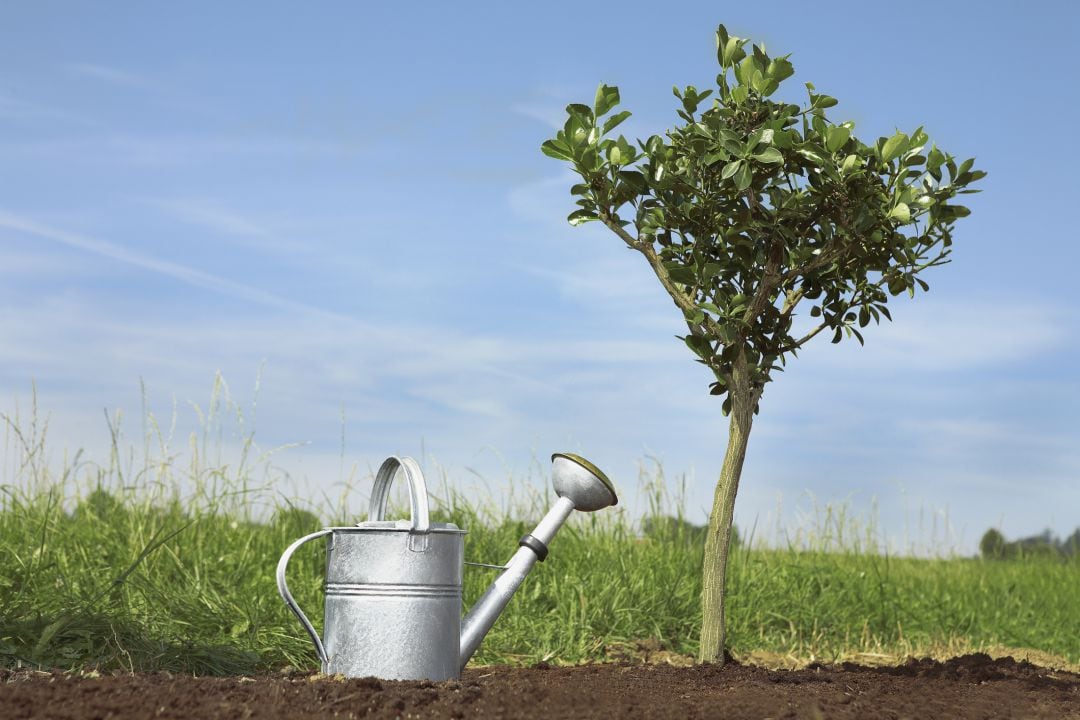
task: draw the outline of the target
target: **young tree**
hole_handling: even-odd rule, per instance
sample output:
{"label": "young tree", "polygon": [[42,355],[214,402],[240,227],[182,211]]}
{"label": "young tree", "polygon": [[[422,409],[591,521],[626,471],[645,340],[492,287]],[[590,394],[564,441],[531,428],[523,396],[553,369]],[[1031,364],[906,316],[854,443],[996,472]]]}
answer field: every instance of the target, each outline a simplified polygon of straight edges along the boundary
{"label": "young tree", "polygon": [[[794,71],[788,56],[772,58],[759,45],[746,52],[747,39],[731,36],[722,24],[716,33],[719,66],[715,100],[700,110],[714,91],[675,87],[682,124],[634,145],[610,133],[631,114],[627,110],[610,114],[620,102],[619,88],[600,84],[593,105],[570,104],[564,128],[541,146],[544,154],[569,163],[583,181],[570,189],[580,207],[567,218],[572,225],[598,220],[642,256],[685,319],[688,333],[680,338],[712,373],[711,394],[721,397],[723,414],[730,416],[729,435],[706,534],[703,574],[701,661],[722,662],[725,644],[723,600],[734,504],[751,428],[765,386],[807,342],[827,330],[835,343],[849,336],[863,343],[862,327],[889,317],[888,297],[929,289],[920,273],[948,261],[954,222],[970,212],[952,201],[985,173],[931,145],[922,128],[865,144],[853,134],[854,122],[832,123],[824,112],[838,102],[806,83],[809,97],[806,107],[770,98]],[[794,335],[796,309],[808,305],[810,322]]]}

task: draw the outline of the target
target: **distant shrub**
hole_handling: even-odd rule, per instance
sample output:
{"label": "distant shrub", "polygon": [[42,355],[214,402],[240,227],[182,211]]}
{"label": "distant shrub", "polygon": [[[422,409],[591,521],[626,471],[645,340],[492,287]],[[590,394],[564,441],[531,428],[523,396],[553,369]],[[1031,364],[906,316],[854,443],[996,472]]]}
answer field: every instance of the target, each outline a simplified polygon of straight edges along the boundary
{"label": "distant shrub", "polygon": [[997,529],[991,528],[984,533],[979,546],[981,556],[985,559],[998,560],[1025,557],[1060,557],[1067,558],[1080,556],[1080,528],[1063,541],[1047,529],[1043,533],[1009,542]]}

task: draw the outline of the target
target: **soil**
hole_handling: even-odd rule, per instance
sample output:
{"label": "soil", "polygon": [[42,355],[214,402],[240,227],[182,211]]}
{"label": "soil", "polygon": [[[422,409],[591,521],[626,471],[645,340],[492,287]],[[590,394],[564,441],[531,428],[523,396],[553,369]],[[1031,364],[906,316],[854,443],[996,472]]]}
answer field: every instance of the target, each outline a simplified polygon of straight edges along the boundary
{"label": "soil", "polygon": [[69,718],[73,720],[147,718],[575,718],[756,718],[1027,718],[1080,719],[1080,675],[1047,669],[1009,658],[995,659],[976,653],[943,662],[911,660],[899,667],[865,667],[851,664],[815,665],[799,670],[774,670],[738,664],[692,666],[611,664],[557,668],[542,664],[527,668],[497,666],[468,669],[460,680],[436,683],[329,678],[294,671],[250,677],[194,677],[167,673],[91,675],[0,670],[0,718]]}

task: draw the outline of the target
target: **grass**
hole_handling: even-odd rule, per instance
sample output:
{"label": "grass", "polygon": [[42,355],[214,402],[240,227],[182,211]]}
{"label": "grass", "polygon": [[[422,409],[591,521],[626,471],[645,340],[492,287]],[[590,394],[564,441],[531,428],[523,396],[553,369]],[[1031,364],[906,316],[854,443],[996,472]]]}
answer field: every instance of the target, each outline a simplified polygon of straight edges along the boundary
{"label": "grass", "polygon": [[[79,454],[48,463],[47,425],[7,416],[0,503],[0,666],[184,671],[198,673],[246,673],[289,665],[308,668],[317,666],[309,641],[277,595],[273,573],[279,555],[292,540],[325,524],[353,523],[338,503],[289,501],[274,493],[266,458],[248,441],[236,462],[207,461],[206,438],[191,440],[183,464],[149,419],[156,446],[122,453],[120,432],[115,429],[108,459],[96,464]],[[747,543],[736,549],[729,582],[729,645],[735,656],[785,658],[789,661],[890,658],[1002,647],[1029,648],[1061,663],[1080,664],[1079,562],[1035,558],[993,562],[967,558],[927,559],[889,556],[864,540],[873,533],[835,530],[856,522],[830,513],[816,533],[782,549]],[[679,510],[658,473],[644,479],[655,500],[650,515],[642,521],[614,512],[579,516],[558,534],[549,559],[535,570],[486,639],[473,663],[582,662],[620,658],[646,651],[693,655],[699,631],[701,534],[678,520]],[[466,557],[479,562],[503,562],[547,506],[547,498],[531,496],[514,508],[471,502],[446,489],[435,499],[439,517],[467,528]],[[290,586],[319,627],[324,549],[316,542],[298,552],[290,567]],[[493,578],[491,570],[467,567],[464,599],[467,608]]]}

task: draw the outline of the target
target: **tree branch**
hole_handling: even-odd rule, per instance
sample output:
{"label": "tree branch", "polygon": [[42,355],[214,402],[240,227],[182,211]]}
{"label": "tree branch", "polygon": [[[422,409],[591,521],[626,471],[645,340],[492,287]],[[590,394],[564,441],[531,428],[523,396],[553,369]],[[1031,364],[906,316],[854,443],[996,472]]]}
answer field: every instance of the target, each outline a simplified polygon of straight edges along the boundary
{"label": "tree branch", "polygon": [[744,313],[742,319],[744,323],[750,324],[754,318],[758,317],[769,302],[769,298],[772,292],[779,287],[782,279],[780,269],[782,248],[773,237],[767,241],[769,255],[766,262],[760,283],[751,302]]}
{"label": "tree branch", "polygon": [[[837,315],[842,316],[859,303],[866,294],[866,290],[879,288],[887,282],[884,274],[879,280],[872,284],[864,285],[854,294],[850,300]],[[826,322],[811,330],[807,335],[793,343],[779,348],[778,352],[782,353],[798,349],[828,326]],[[935,258],[924,263],[913,267],[909,272],[914,276],[923,270],[937,265],[947,253],[942,249]],[[790,293],[785,304],[785,312],[790,311],[802,296],[802,289]],[[797,293],[798,297],[791,304],[791,297]]]}
{"label": "tree branch", "polygon": [[840,255],[839,248],[831,245],[814,260],[808,263],[790,269],[781,276],[781,282],[785,283],[798,277],[804,276],[813,271],[830,265],[838,260]]}
{"label": "tree branch", "polygon": [[[742,319],[745,324],[749,326],[752,321],[761,314],[769,300],[771,293],[780,285],[782,278],[780,270],[783,259],[783,244],[771,233],[766,240],[767,258],[760,283],[751,302],[744,313]],[[746,194],[751,213],[757,210],[759,206],[756,197],[751,190]]]}
{"label": "tree branch", "polygon": [[828,326],[826,323],[822,323],[802,338],[792,344],[779,348],[778,352],[783,353],[798,349]]}
{"label": "tree branch", "polygon": [[801,300],[804,294],[804,290],[802,288],[798,288],[787,293],[781,311],[781,319],[784,320],[789,318],[794,308]]}
{"label": "tree branch", "polygon": [[610,214],[603,210],[598,210],[598,216],[604,224],[618,236],[632,249],[642,251],[642,246],[647,244],[639,238],[635,238],[613,219]]}
{"label": "tree branch", "polygon": [[[597,213],[601,221],[631,248],[642,253],[662,285],[674,302],[686,316],[700,311],[693,298],[681,290],[671,278],[669,273],[651,243],[640,238],[634,238],[605,211],[601,210]],[[688,327],[693,331],[703,328],[709,338],[722,338],[719,325],[707,313],[700,328],[696,328],[694,323],[687,320]]]}

